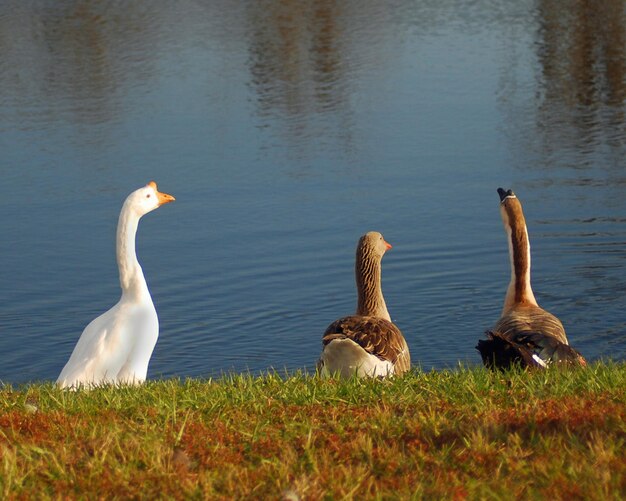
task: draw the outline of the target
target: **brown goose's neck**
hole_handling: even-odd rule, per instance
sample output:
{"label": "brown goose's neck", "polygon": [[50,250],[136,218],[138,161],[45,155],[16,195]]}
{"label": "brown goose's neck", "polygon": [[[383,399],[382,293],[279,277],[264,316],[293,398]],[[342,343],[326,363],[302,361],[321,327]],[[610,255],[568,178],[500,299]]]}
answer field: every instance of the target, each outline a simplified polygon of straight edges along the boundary
{"label": "brown goose's neck", "polygon": [[358,296],[357,310],[355,314],[365,316],[376,316],[391,321],[382,292],[381,277],[381,258],[366,250],[357,250],[355,271]]}
{"label": "brown goose's neck", "polygon": [[503,218],[508,238],[509,253],[511,265],[511,277],[504,302],[503,313],[516,306],[531,305],[538,306],[531,287],[530,274],[531,264],[530,247],[528,233],[524,217],[520,205],[518,210],[505,210]]}

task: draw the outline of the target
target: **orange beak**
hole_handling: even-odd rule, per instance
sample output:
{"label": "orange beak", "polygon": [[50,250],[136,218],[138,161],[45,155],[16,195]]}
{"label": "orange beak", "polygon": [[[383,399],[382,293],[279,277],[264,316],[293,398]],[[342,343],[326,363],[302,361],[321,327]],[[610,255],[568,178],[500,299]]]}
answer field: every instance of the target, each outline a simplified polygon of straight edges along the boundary
{"label": "orange beak", "polygon": [[387,250],[392,249],[392,245],[385,241],[385,243],[384,241]]}
{"label": "orange beak", "polygon": [[175,200],[175,197],[166,193],[163,193],[158,191],[156,183],[153,181],[151,181],[147,184],[152,187],[156,192],[159,204],[160,205],[162,205],[171,202]]}

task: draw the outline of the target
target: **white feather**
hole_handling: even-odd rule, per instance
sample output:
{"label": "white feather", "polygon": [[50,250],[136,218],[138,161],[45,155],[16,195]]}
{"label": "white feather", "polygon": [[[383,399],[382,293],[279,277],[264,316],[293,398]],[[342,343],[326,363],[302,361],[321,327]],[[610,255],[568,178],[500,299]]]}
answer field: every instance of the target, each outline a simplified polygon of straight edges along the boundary
{"label": "white feather", "polygon": [[82,333],[68,361],[57,379],[57,384],[64,388],[88,387],[105,384],[135,384],[143,382],[146,378],[149,362],[159,334],[159,324],[157,314],[135,253],[135,238],[139,218],[164,203],[174,200],[172,196],[157,192],[155,183],[151,183],[145,187],[135,191],[126,199],[119,217],[117,236],[117,256],[122,292],[121,298],[115,306],[89,323]]}
{"label": "white feather", "polygon": [[350,339],[346,338],[333,340],[325,346],[321,354],[320,359],[322,363],[322,375],[327,376],[338,375],[343,378],[348,378],[356,374],[357,377],[386,377],[394,374],[394,365],[389,361],[381,359],[367,352],[359,345]]}
{"label": "white feather", "polygon": [[532,358],[541,366],[545,368],[547,367],[547,363],[542,360],[538,355],[534,354],[532,354]]}

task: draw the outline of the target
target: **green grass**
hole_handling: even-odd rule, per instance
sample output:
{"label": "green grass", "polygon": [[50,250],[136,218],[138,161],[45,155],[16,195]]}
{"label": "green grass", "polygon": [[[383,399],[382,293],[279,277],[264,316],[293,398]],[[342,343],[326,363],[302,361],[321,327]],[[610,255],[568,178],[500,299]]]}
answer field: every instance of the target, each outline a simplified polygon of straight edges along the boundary
{"label": "green grass", "polygon": [[0,497],[5,498],[115,498],[278,499],[287,493],[305,499],[598,499],[623,499],[626,495],[626,364],[597,363],[583,369],[494,373],[478,368],[424,373],[416,370],[405,377],[387,381],[324,380],[304,375],[229,376],[214,380],[173,380],[150,382],[139,388],[103,388],[85,392],[60,391],[50,384],[34,384],[15,389],[7,385],[0,389]]}

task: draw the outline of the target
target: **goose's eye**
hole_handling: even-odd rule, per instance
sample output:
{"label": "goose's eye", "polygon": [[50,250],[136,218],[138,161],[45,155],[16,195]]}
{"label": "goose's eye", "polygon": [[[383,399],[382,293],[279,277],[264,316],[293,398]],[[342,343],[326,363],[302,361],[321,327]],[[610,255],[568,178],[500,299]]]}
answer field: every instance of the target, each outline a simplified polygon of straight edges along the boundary
{"label": "goose's eye", "polygon": [[151,194],[148,194],[147,193],[146,198],[150,198],[151,196]]}

